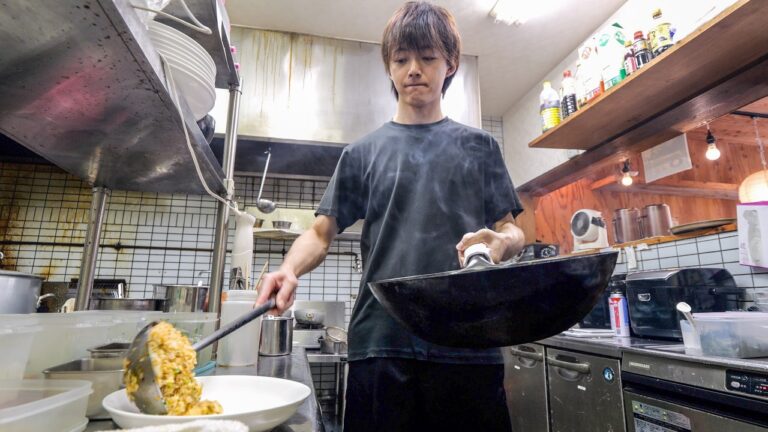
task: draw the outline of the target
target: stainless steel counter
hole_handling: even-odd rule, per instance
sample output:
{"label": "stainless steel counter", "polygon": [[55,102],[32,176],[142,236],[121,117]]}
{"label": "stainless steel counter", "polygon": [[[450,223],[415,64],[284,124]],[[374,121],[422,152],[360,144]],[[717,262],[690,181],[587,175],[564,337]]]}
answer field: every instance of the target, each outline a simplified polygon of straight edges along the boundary
{"label": "stainless steel counter", "polygon": [[681,342],[635,338],[615,338],[611,337],[593,338],[581,338],[563,335],[559,335],[537,342],[545,346],[565,349],[615,358],[622,358],[624,353],[631,353],[649,355],[674,360],[691,362],[708,365],[736,368],[744,370],[750,370],[763,373],[768,372],[768,358],[741,359],[687,354]]}
{"label": "stainless steel counter", "polygon": [[[291,356],[266,357],[262,355],[259,359],[258,368],[252,366],[244,367],[217,367],[211,375],[254,375],[272,377],[292,380],[309,386],[312,391],[310,397],[300,406],[295,414],[285,422],[272,430],[274,432],[324,432],[320,409],[317,403],[308,360],[304,348],[294,346]],[[107,430],[119,428],[111,421],[91,421],[85,432]]]}

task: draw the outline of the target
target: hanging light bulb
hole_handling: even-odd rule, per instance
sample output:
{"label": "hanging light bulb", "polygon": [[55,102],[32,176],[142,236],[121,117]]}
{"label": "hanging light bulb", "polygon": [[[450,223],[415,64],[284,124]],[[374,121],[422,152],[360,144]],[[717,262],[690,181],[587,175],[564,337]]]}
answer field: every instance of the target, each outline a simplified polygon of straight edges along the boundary
{"label": "hanging light bulb", "polygon": [[720,151],[716,145],[716,139],[711,132],[709,127],[709,123],[707,123],[707,132],[706,141],[708,145],[705,155],[706,159],[713,161],[718,159],[721,155]]}
{"label": "hanging light bulb", "polygon": [[632,176],[630,172],[630,163],[628,158],[626,161],[625,159],[623,166],[621,170],[622,173],[621,182],[622,185],[627,187],[632,185],[633,184],[633,180]]}
{"label": "hanging light bulb", "polygon": [[756,140],[759,147],[762,168],[763,169],[748,176],[741,184],[739,188],[739,199],[741,203],[747,203],[764,201],[768,201],[768,167],[766,162],[763,143],[758,130],[756,117],[752,117]]}

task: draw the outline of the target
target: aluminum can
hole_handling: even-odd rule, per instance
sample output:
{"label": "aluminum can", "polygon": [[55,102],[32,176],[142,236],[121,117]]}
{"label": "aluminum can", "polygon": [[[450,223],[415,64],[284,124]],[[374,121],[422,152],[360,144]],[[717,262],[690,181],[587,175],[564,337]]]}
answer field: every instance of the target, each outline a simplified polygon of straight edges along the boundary
{"label": "aluminum can", "polygon": [[609,309],[611,316],[611,326],[617,337],[630,337],[630,327],[627,301],[624,295],[619,292],[613,292],[609,298]]}

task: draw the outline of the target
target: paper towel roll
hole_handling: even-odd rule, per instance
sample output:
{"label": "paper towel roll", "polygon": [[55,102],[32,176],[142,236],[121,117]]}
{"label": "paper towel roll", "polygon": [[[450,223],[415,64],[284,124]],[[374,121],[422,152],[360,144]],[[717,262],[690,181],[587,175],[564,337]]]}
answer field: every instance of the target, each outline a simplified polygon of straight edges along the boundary
{"label": "paper towel roll", "polygon": [[238,212],[235,217],[235,236],[232,250],[231,263],[231,268],[240,267],[245,280],[245,289],[250,289],[251,279],[251,269],[253,257],[253,229],[256,218],[251,214],[244,212]]}

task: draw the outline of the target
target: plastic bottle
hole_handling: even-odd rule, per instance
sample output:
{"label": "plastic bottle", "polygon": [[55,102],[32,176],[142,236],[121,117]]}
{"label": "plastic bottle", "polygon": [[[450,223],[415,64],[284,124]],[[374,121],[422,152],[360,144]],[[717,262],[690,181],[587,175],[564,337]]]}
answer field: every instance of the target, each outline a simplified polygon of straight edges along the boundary
{"label": "plastic bottle", "polygon": [[674,45],[673,41],[674,31],[670,23],[662,21],[662,14],[661,9],[655,9],[652,14],[653,18],[653,26],[648,35],[648,39],[650,44],[650,48],[654,58]]}
{"label": "plastic bottle", "polygon": [[625,43],[626,50],[624,60],[624,68],[627,76],[631,75],[631,74],[637,70],[637,65],[634,51],[633,46],[631,41],[627,40]]}
{"label": "plastic bottle", "polygon": [[543,89],[540,95],[540,113],[542,121],[542,131],[544,132],[556,126],[560,123],[560,103],[558,94],[552,87],[550,81],[545,81],[543,84]]}
{"label": "plastic bottle", "polygon": [[570,69],[563,72],[563,78],[561,90],[561,110],[562,118],[565,119],[577,111],[576,88],[576,84],[574,79],[571,75]]}
{"label": "plastic bottle", "polygon": [[[257,364],[261,327],[261,316],[226,337],[220,340],[217,363],[223,366],[244,366]],[[257,298],[258,292],[254,290],[227,290],[221,305],[221,326],[233,321],[238,317],[252,310]]]}
{"label": "plastic bottle", "polygon": [[637,69],[642,68],[645,64],[649,63],[652,58],[652,56],[647,44],[647,42],[643,35],[642,31],[636,31],[634,34],[634,39],[633,48]]}

